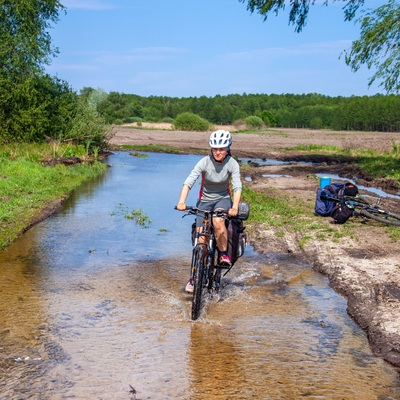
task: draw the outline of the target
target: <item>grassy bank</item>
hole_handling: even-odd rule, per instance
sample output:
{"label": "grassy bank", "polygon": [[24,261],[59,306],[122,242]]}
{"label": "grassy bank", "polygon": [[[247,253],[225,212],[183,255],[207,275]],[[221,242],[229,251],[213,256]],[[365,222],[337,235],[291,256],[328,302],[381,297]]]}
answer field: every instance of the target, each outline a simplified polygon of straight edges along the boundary
{"label": "grassy bank", "polygon": [[18,145],[0,146],[0,249],[5,247],[13,241],[31,225],[42,218],[46,213],[68,196],[68,194],[84,182],[105,172],[107,166],[102,162],[83,163],[72,166],[67,166],[60,164],[53,167],[44,167],[43,162],[52,158],[77,156],[84,160],[87,156],[84,148],[70,145],[56,146],[47,144],[37,145],[18,144]]}
{"label": "grassy bank", "polygon": [[249,219],[246,224],[250,233],[254,227],[263,227],[273,230],[276,237],[284,237],[287,235],[296,236],[299,246],[303,248],[310,240],[329,241],[335,242],[344,237],[349,238],[353,238],[357,235],[362,235],[363,230],[368,230],[370,226],[375,224],[385,229],[390,238],[395,242],[400,241],[400,227],[392,226],[387,226],[377,222],[371,221],[365,225],[358,223],[348,223],[341,225],[327,223],[327,219],[316,215],[314,211],[314,200],[306,202],[302,201],[295,197],[291,197],[283,194],[280,190],[269,188],[268,194],[252,190],[245,186],[243,189],[243,201],[249,202],[251,206],[251,210]]}
{"label": "grassy bank", "polygon": [[380,152],[376,150],[369,149],[345,148],[335,146],[317,145],[304,145],[288,149],[291,150],[299,150],[308,155],[325,155],[345,158],[350,159],[361,168],[365,171],[377,177],[383,177],[387,179],[393,179],[400,184],[400,147],[394,142],[391,150],[386,152]]}

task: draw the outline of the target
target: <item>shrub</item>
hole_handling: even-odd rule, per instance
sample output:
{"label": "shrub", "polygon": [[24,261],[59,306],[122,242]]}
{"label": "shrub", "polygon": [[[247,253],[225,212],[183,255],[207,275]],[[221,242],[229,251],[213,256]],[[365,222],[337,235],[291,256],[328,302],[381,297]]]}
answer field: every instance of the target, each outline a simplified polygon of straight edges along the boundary
{"label": "shrub", "polygon": [[261,118],[262,118],[264,123],[267,127],[271,126],[275,126],[277,121],[275,116],[269,111],[266,110],[261,113]]}
{"label": "shrub", "polygon": [[111,136],[111,127],[106,124],[104,118],[98,113],[96,109],[92,106],[83,98],[79,100],[76,115],[72,122],[72,126],[69,132],[61,139],[72,141],[76,144],[84,145],[88,150],[96,148],[102,150],[107,148],[109,140]]}
{"label": "shrub", "polygon": [[40,75],[15,82],[5,79],[0,80],[0,142],[4,143],[15,142],[43,142],[48,137],[55,139],[63,136],[70,128],[71,121],[76,111],[77,103],[77,94],[70,89],[68,83],[57,78],[53,78],[48,75]]}
{"label": "shrub", "polygon": [[260,129],[264,126],[264,122],[263,121],[260,117],[254,116],[250,116],[246,118],[245,118],[244,122],[247,127],[252,128]]}
{"label": "shrub", "polygon": [[174,122],[174,128],[178,130],[197,131],[207,131],[210,127],[210,123],[206,120],[195,114],[188,112],[183,112],[185,113],[178,114]]}
{"label": "shrub", "polygon": [[323,122],[321,118],[319,117],[315,117],[311,119],[310,124],[310,128],[313,129],[321,129],[323,126]]}
{"label": "shrub", "polygon": [[174,119],[169,117],[164,117],[166,118],[163,118],[161,122],[165,123],[169,123],[174,124]]}

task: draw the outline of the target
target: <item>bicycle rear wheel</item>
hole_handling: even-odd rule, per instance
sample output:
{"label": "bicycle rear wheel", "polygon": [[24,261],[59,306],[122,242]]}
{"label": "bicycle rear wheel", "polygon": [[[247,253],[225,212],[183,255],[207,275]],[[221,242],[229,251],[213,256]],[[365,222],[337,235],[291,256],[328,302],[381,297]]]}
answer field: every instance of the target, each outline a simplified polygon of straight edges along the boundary
{"label": "bicycle rear wheel", "polygon": [[200,314],[202,296],[204,287],[205,273],[207,257],[207,252],[205,246],[199,245],[196,251],[195,260],[194,289],[192,303],[192,311],[191,316],[192,320],[197,320]]}
{"label": "bicycle rear wheel", "polygon": [[388,225],[400,226],[400,216],[380,209],[371,209],[367,210],[361,209],[360,211],[359,209],[359,214],[363,215],[363,216]]}

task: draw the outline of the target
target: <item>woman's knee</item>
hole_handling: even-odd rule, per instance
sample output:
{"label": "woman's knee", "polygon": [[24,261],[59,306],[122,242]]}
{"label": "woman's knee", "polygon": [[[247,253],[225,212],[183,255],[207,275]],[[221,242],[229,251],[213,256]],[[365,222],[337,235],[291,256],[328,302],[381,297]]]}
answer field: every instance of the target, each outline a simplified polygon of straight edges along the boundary
{"label": "woman's knee", "polygon": [[214,218],[213,224],[215,229],[220,230],[226,229],[225,226],[225,222],[223,218]]}

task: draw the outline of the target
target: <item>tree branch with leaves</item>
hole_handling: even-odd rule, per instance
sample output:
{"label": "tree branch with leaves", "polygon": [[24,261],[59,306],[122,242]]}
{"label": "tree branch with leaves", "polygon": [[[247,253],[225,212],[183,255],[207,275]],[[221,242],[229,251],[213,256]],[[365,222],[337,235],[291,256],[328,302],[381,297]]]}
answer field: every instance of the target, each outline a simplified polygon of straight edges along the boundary
{"label": "tree branch with leaves", "polygon": [[[400,93],[399,77],[400,63],[400,4],[395,0],[389,0],[388,3],[372,11],[363,10],[364,0],[332,0],[331,3],[336,2],[344,3],[343,9],[345,21],[350,21],[356,18],[358,11],[364,12],[364,16],[355,20],[361,24],[361,37],[353,42],[350,50],[345,52],[345,61],[355,73],[364,64],[370,69],[374,67],[376,71],[367,83],[370,87],[374,81],[381,81],[380,85],[389,93]],[[287,3],[283,0],[238,0],[243,3],[247,3],[247,10],[259,13],[265,21],[272,12],[277,16],[279,12],[289,6],[289,24],[295,25],[295,30],[298,34],[305,27],[310,7],[316,5],[316,0],[291,0]],[[323,5],[328,6],[330,0],[325,0]]]}

